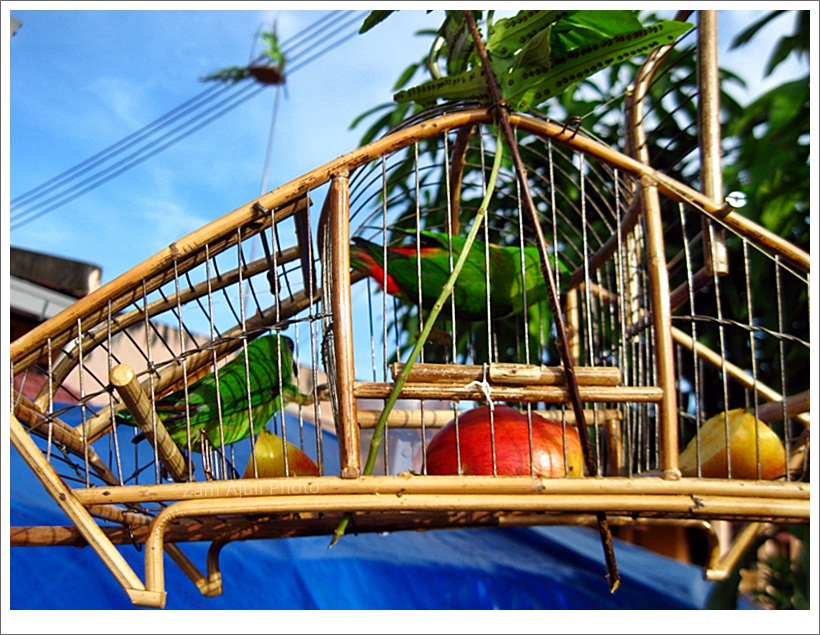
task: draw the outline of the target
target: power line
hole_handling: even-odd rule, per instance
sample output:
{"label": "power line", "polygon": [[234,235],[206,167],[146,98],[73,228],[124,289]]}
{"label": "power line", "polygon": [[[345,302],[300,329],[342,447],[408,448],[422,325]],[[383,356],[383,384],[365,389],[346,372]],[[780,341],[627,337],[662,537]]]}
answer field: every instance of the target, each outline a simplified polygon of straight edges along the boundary
{"label": "power line", "polygon": [[[134,133],[28,192],[15,198],[12,202],[11,230],[15,230],[72,201],[182,140],[262,92],[268,86],[243,83],[227,85],[222,84],[205,90]],[[350,26],[359,22],[365,12],[350,12],[334,11],[327,14],[294,36],[284,41],[281,47],[288,51],[289,75],[356,36],[357,30],[349,31]],[[124,158],[90,176],[86,174],[144,141],[145,145]],[[63,188],[49,195],[50,204],[44,208],[37,196],[45,189]],[[150,137],[167,128],[184,117],[188,117],[187,121],[165,132],[158,139],[147,141]],[[300,61],[305,54],[309,54],[308,60]],[[350,14],[344,18],[338,17],[341,13]],[[261,61],[261,56],[250,64]],[[15,213],[14,208],[23,208]]]}
{"label": "power line", "polygon": [[225,91],[233,87],[229,85],[223,84],[212,86],[135,132],[121,140],[37,187],[11,200],[11,209],[23,205],[33,197],[40,194],[44,186],[56,187],[69,180],[78,172],[82,172],[102,163],[114,154],[120,153],[150,135],[155,131],[198,108],[205,99],[212,99],[215,93]]}
{"label": "power line", "polygon": [[[10,229],[17,229],[42,216],[61,207],[150,158],[192,134],[264,90],[267,86],[250,84],[245,87],[253,89],[247,99],[241,94],[211,116],[204,119],[198,118],[196,125],[186,129],[176,128],[170,132],[181,131],[178,135],[159,145],[148,146],[108,167],[103,174],[90,177],[73,186],[75,191],[63,192],[63,198],[49,207],[41,208],[33,207],[22,215],[38,212],[35,215],[23,220],[17,219]],[[225,103],[227,99],[208,110],[205,114],[209,113]]]}

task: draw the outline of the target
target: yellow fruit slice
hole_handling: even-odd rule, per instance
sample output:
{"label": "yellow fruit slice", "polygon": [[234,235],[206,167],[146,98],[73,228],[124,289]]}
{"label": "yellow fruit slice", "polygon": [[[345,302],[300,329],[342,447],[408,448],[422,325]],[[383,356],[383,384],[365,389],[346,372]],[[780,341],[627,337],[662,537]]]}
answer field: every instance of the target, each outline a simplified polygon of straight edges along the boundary
{"label": "yellow fruit slice", "polygon": [[[727,412],[723,412],[708,419],[703,425],[700,431],[700,444],[701,476],[708,478],[724,478],[728,477],[725,422],[727,414],[729,418],[729,437],[731,478],[758,480],[757,464],[758,456],[756,433],[759,439],[760,467],[760,478],[769,480],[783,476],[785,472],[785,449],[777,434],[743,407]],[[679,466],[683,476],[697,476],[697,437],[693,437],[681,454],[679,460]]]}

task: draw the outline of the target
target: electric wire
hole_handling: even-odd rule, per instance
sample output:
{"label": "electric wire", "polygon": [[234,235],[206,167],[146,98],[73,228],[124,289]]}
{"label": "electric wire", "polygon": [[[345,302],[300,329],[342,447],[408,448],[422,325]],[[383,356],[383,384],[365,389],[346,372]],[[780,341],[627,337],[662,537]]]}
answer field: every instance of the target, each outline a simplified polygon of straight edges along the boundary
{"label": "electric wire", "polygon": [[[61,185],[77,172],[82,172],[102,163],[112,155],[121,153],[157,130],[166,126],[199,107],[200,103],[208,99],[212,100],[220,93],[236,88],[236,85],[226,84],[213,84],[206,89],[140,129],[37,187],[11,200],[11,210],[22,205],[41,193],[44,187],[54,188]],[[298,56],[296,49],[303,45],[311,46],[316,43],[309,39],[309,34],[342,11],[332,11],[281,44],[282,48],[292,43],[293,52],[290,56]],[[259,56],[252,60],[251,64],[259,63],[265,56]]]}
{"label": "electric wire", "polygon": [[[267,84],[221,84],[205,90],[134,133],[39,186],[15,198],[11,205],[10,230],[15,230],[61,207],[184,139],[264,91]],[[350,31],[350,27],[360,21],[365,11],[351,12],[334,11],[327,14],[294,36],[284,41],[281,46],[287,53],[289,75],[343,44],[358,33],[358,29]],[[161,137],[147,142],[127,156],[89,176],[89,172],[160,132],[165,131]],[[46,189],[53,190],[60,189],[49,197],[50,202],[45,207],[38,196]],[[188,119],[170,130],[165,129],[184,118]],[[252,61],[250,65],[260,62],[265,57],[261,56]],[[339,17],[340,12],[353,15]]]}

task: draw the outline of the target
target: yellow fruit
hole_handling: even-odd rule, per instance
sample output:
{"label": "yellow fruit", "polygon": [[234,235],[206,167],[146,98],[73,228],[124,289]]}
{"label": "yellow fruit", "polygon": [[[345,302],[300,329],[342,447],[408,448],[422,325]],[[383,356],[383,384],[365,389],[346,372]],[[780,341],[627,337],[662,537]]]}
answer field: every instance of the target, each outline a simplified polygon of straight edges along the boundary
{"label": "yellow fruit", "polygon": [[[285,471],[283,447],[283,439],[264,428],[260,432],[255,443],[255,451],[257,467],[257,474],[259,478],[264,478],[285,476]],[[315,476],[319,474],[318,467],[306,453],[292,443],[287,442],[288,476]],[[250,456],[243,478],[254,478],[253,457]]]}
{"label": "yellow fruit", "polygon": [[[700,444],[701,476],[708,478],[724,478],[728,477],[726,443],[726,414],[729,418],[729,437],[731,477],[739,479],[758,479],[757,465],[758,453],[755,432],[759,440],[760,466],[760,479],[773,479],[785,475],[785,448],[777,435],[765,424],[743,408],[737,408],[727,413],[723,412],[708,419],[703,425],[700,431]],[[679,466],[683,476],[697,476],[697,437],[693,437],[680,456]]]}

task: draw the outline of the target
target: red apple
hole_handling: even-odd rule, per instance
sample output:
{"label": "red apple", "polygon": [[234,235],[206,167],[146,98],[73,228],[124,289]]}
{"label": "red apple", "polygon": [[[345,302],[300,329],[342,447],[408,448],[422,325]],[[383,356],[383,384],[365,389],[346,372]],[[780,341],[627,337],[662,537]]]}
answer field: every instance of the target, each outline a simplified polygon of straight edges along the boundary
{"label": "red apple", "polygon": [[[491,441],[490,406],[483,406],[468,411],[458,417],[458,455],[456,440],[456,420],[450,422],[432,438],[427,448],[427,475],[459,475],[458,458],[461,464],[461,474],[478,475],[493,475],[493,450]],[[544,477],[580,476],[583,472],[583,456],[579,436],[574,428],[566,425],[567,457],[567,471],[564,462],[564,427],[561,422],[551,421],[533,411],[532,416],[532,463],[535,476]],[[493,426],[495,442],[496,475],[530,475],[530,458],[529,427],[527,414],[508,406],[495,405],[493,412]]]}

